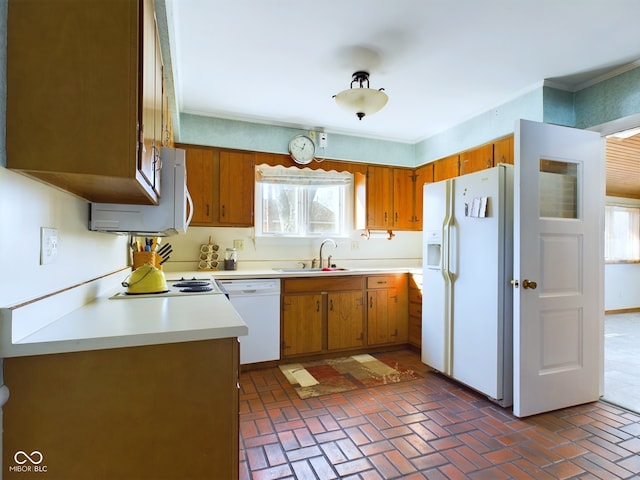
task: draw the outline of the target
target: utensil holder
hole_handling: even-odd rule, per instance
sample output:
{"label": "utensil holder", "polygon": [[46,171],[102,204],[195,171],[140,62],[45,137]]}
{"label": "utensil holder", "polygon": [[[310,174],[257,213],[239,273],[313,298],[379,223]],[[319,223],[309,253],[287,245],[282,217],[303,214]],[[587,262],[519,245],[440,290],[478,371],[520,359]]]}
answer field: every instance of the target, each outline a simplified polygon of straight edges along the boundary
{"label": "utensil holder", "polygon": [[148,252],[144,251],[142,252],[133,252],[133,261],[132,270],[135,270],[146,263],[149,263],[160,270],[163,267],[158,263],[161,261],[161,257],[155,252]]}

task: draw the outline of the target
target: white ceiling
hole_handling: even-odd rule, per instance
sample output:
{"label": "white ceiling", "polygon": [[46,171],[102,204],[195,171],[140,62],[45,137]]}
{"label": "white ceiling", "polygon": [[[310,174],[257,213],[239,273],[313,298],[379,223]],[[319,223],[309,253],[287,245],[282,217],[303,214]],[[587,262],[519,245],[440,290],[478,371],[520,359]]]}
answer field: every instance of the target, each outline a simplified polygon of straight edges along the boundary
{"label": "white ceiling", "polygon": [[[590,80],[640,59],[640,0],[324,0],[167,0],[176,100],[180,112],[265,123],[413,143],[433,135],[499,105],[549,80],[570,90],[583,87]],[[385,109],[360,121],[337,106],[331,96],[349,87],[353,71],[369,70],[371,88],[384,88],[390,99]]]}

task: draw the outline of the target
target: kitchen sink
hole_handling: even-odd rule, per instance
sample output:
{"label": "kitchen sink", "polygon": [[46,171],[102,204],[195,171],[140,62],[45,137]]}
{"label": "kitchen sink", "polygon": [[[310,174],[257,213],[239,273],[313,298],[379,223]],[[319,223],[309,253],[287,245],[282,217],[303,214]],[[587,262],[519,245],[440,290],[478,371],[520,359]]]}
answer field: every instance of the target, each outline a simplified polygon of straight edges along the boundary
{"label": "kitchen sink", "polygon": [[327,269],[327,268],[323,269],[319,268],[302,268],[298,267],[296,268],[275,268],[274,270],[279,272],[286,273],[311,273],[326,272],[345,271],[349,270],[345,268],[331,268]]}

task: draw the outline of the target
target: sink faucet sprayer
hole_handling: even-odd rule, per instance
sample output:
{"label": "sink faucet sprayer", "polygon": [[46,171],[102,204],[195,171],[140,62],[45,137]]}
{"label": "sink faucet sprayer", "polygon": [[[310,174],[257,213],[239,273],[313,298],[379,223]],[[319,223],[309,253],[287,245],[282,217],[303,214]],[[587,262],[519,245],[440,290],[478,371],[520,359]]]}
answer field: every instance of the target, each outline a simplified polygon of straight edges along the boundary
{"label": "sink faucet sprayer", "polygon": [[[328,242],[332,244],[333,244],[334,248],[338,248],[336,242],[332,239],[327,239],[322,242],[320,246],[319,257],[319,264],[320,268],[324,268],[323,263],[323,249],[324,245]],[[331,265],[327,265],[327,267],[331,268]]]}

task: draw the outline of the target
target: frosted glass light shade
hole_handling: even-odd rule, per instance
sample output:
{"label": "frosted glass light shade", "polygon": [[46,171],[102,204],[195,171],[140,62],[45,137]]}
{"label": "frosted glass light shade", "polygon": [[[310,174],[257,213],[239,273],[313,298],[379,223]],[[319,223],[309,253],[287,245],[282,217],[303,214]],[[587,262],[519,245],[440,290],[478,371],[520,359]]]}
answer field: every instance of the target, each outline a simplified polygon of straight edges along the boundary
{"label": "frosted glass light shade", "polygon": [[350,88],[339,93],[334,97],[337,104],[342,108],[357,115],[360,120],[366,115],[371,115],[382,109],[386,104],[388,100],[388,96],[382,91],[369,88]]}

